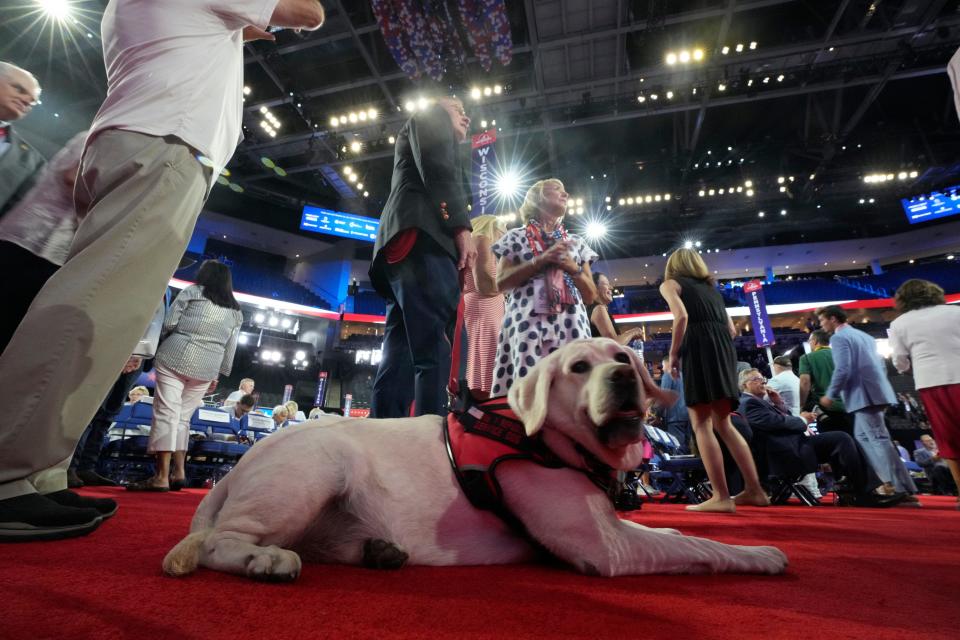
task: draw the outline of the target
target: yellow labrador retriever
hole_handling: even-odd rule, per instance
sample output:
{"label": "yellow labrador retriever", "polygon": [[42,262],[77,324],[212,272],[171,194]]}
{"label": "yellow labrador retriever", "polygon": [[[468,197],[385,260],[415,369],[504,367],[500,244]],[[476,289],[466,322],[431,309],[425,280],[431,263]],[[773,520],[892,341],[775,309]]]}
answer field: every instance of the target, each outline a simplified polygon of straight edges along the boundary
{"label": "yellow labrador retriever", "polygon": [[[535,545],[493,513],[472,507],[453,473],[444,441],[442,417],[423,417],[385,420],[326,417],[281,431],[258,443],[200,503],[187,536],[168,553],[162,565],[168,575],[186,575],[200,566],[262,580],[293,581],[301,571],[301,560],[395,568],[405,563],[440,566],[518,563],[535,559]],[[672,529],[653,529],[618,518],[609,498],[582,473],[585,452],[614,469],[629,470],[639,465],[642,455],[642,409],[645,397],[661,393],[636,373],[641,364],[632,351],[608,339],[575,341],[545,358],[511,388],[508,400],[530,436],[535,435],[570,468],[549,468],[525,461],[507,461],[497,471],[505,506],[541,546],[583,573],[606,576],[660,573],[703,573],[736,572],[774,574],[784,571],[788,558],[775,547],[736,546],[683,535]]]}

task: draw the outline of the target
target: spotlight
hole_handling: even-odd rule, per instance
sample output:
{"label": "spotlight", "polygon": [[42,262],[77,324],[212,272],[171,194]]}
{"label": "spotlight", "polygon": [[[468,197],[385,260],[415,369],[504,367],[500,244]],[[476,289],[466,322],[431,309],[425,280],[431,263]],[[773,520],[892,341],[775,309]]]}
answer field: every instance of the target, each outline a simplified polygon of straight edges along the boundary
{"label": "spotlight", "polygon": [[349,174],[348,176],[348,180],[353,183],[357,182],[358,178],[356,174]]}
{"label": "spotlight", "polygon": [[730,49],[728,46],[724,46],[721,50],[721,52],[724,56],[725,55],[729,54]]}
{"label": "spotlight", "polygon": [[677,56],[674,52],[669,52],[666,56],[665,60],[666,64],[672,66],[677,63]]}
{"label": "spotlight", "polygon": [[743,51],[744,47],[745,46],[741,43],[738,43],[735,48],[736,52],[739,53]]}
{"label": "spotlight", "polygon": [[268,321],[268,325],[272,327],[278,326],[279,322],[279,321],[275,316],[271,316]]}
{"label": "spotlight", "polygon": [[353,112],[349,113],[348,118],[350,123],[355,123],[358,121],[358,117],[357,113]]}
{"label": "spotlight", "polygon": [[345,175],[349,175],[353,173],[352,167],[348,165],[347,165],[343,167],[343,172]]}
{"label": "spotlight", "polygon": [[694,245],[694,243],[693,242],[688,240],[684,242],[684,248],[687,249],[692,249]]}
{"label": "spotlight", "polygon": [[298,360],[305,360],[307,354],[303,351],[297,351],[295,354],[295,358]]}
{"label": "spotlight", "polygon": [[360,152],[362,148],[362,144],[358,141],[354,140],[350,145],[350,150],[355,153],[359,153]]}
{"label": "spotlight", "polygon": [[70,2],[67,0],[37,0],[37,3],[46,15],[58,21],[65,21],[69,16],[71,12]]}
{"label": "spotlight", "polygon": [[505,199],[511,199],[517,197],[521,191],[520,176],[515,170],[508,170],[496,178],[495,187],[498,193]]}
{"label": "spotlight", "polygon": [[258,324],[259,324],[263,323],[265,319],[265,315],[262,313],[256,313],[254,317],[254,322]]}
{"label": "spotlight", "polygon": [[470,92],[471,98],[475,100],[480,100],[482,93],[481,89],[478,87],[473,87]]}
{"label": "spotlight", "polygon": [[395,136],[390,135],[388,139],[389,144],[395,144],[396,140]]}
{"label": "spotlight", "polygon": [[367,110],[367,115],[368,119],[372,120],[376,120],[377,119],[379,114],[377,110],[373,108],[371,108]]}
{"label": "spotlight", "polygon": [[726,90],[726,84],[725,84],[721,82],[721,83],[718,84],[718,91],[722,92]]}
{"label": "spotlight", "polygon": [[607,227],[603,223],[596,221],[592,221],[586,227],[586,234],[588,238],[597,240],[603,238],[607,232]]}
{"label": "spotlight", "polygon": [[249,339],[247,335],[245,334],[240,334],[238,337],[238,344],[242,344],[244,345],[248,343]]}
{"label": "spotlight", "polygon": [[288,318],[284,318],[281,322],[281,327],[285,329],[289,329],[292,325],[292,321]]}
{"label": "spotlight", "polygon": [[669,89],[666,93],[666,98],[668,99],[672,99],[674,95],[673,91],[669,91]]}
{"label": "spotlight", "polygon": [[758,213],[758,217],[762,218],[765,217],[765,212],[763,211],[759,211]]}
{"label": "spotlight", "polygon": [[358,190],[362,190],[364,188],[363,183],[357,183],[357,185],[356,185]]}
{"label": "spotlight", "polygon": [[694,49],[692,53],[693,59],[697,61],[701,61],[704,57],[704,53],[702,49],[698,48]]}
{"label": "spotlight", "polygon": [[750,41],[749,47],[751,50],[755,50],[757,48],[758,44],[756,41],[752,41],[751,43]]}
{"label": "spotlight", "polygon": [[244,86],[243,89],[243,94],[246,95],[250,95],[252,90],[251,89],[249,86]]}
{"label": "spotlight", "polygon": [[340,122],[338,117],[332,117],[330,121],[330,125],[335,128],[339,126]]}
{"label": "spotlight", "polygon": [[679,62],[684,63],[688,63],[691,58],[690,52],[685,50],[680,52],[678,58]]}

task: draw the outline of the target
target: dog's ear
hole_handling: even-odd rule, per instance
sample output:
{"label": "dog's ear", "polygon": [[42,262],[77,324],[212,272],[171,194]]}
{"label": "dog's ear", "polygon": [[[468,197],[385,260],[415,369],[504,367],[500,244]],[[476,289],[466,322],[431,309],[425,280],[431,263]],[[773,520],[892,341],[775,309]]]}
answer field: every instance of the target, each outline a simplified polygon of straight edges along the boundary
{"label": "dog's ear", "polygon": [[556,357],[548,357],[542,360],[524,377],[515,380],[508,394],[508,402],[513,410],[524,424],[527,435],[531,436],[541,429],[545,421],[549,403],[549,394],[554,376],[559,366],[559,361]]}
{"label": "dog's ear", "polygon": [[676,402],[679,395],[672,391],[668,391],[663,390],[654,382],[645,365],[633,349],[626,347],[622,348],[629,354],[631,361],[639,376],[639,383],[647,399],[653,401],[666,408],[673,406]]}

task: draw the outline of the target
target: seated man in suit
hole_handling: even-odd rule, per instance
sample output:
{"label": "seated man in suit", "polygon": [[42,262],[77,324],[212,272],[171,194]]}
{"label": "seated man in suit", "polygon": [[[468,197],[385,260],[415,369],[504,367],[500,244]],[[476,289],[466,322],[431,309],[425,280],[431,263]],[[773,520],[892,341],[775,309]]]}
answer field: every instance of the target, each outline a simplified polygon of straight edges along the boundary
{"label": "seated man in suit", "polygon": [[892,496],[879,496],[871,492],[882,483],[864,459],[854,440],[847,434],[840,432],[817,434],[811,432],[808,425],[815,420],[812,413],[802,412],[800,416],[792,416],[777,393],[765,386],[766,381],[757,369],[749,369],[739,374],[739,385],[742,392],[739,413],[746,418],[753,433],[751,447],[760,459],[758,467],[766,466],[769,476],[798,476],[814,472],[820,463],[829,463],[836,477],[845,477],[845,489],[838,488],[842,505],[873,507],[893,506],[904,498],[903,493]]}

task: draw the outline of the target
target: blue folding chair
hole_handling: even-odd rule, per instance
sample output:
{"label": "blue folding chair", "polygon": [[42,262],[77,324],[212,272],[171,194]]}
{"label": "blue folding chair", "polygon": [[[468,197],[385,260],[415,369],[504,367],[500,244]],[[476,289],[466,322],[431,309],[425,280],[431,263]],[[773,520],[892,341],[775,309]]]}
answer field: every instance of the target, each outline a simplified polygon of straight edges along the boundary
{"label": "blue folding chair", "polygon": [[103,448],[98,466],[99,473],[122,484],[141,480],[155,474],[155,457],[147,452],[149,436],[142,434],[142,427],[148,428],[152,425],[153,409],[152,398],[123,406],[108,434],[109,440]]}
{"label": "blue folding chair", "polygon": [[221,479],[231,470],[250,447],[239,442],[241,434],[240,423],[232,418],[230,413],[214,408],[201,407],[196,410],[191,418],[190,425],[191,432],[200,432],[206,435],[205,439],[191,441],[186,464],[186,473],[189,486],[202,486],[208,479],[214,483]]}
{"label": "blue folding chair", "polygon": [[708,499],[712,494],[706,483],[706,473],[701,459],[688,453],[674,436],[663,430],[651,425],[645,425],[645,432],[648,440],[660,459],[657,470],[650,470],[650,477],[655,487],[664,492],[660,502],[678,502],[685,500],[692,504],[698,504]]}
{"label": "blue folding chair", "polygon": [[270,435],[275,429],[275,424],[272,418],[262,414],[256,413],[247,413],[239,422],[239,431],[246,436],[252,444]]}

